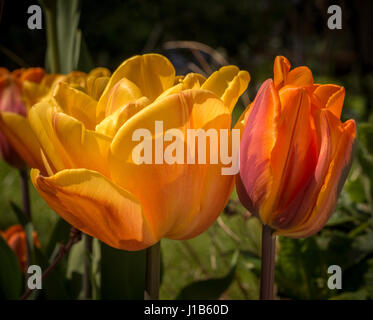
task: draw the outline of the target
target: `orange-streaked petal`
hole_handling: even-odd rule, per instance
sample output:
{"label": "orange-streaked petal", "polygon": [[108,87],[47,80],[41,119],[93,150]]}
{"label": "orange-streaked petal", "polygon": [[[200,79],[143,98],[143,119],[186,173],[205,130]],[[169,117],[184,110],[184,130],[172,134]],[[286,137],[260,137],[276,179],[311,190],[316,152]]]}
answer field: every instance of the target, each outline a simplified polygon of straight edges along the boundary
{"label": "orange-streaked petal", "polygon": [[343,186],[348,174],[351,165],[353,146],[356,134],[356,125],[354,120],[349,120],[340,125],[341,133],[334,153],[330,159],[330,163],[320,184],[314,206],[308,207],[310,213],[304,216],[302,220],[297,225],[290,229],[280,230],[276,231],[276,234],[288,236],[294,238],[307,237],[312,235],[319,231],[325,224],[328,220],[333,212],[337,203],[338,196]]}
{"label": "orange-streaked petal", "polygon": [[75,119],[61,112],[56,108],[46,103],[38,103],[30,110],[29,117],[30,124],[38,139],[41,145],[45,155],[54,172],[66,169],[84,168],[98,171],[104,175],[109,176],[107,160],[107,156],[111,140],[110,138],[98,133],[86,129],[82,123]]}
{"label": "orange-streaked petal", "polygon": [[[242,202],[248,196],[251,202],[256,205],[252,213],[259,214],[259,207],[271,189],[272,180],[271,163],[271,154],[276,142],[278,127],[278,121],[280,113],[280,102],[278,94],[271,79],[269,79],[262,84],[254,101],[251,107],[250,115],[248,116],[241,142],[240,153],[240,177],[242,184],[237,186],[237,192],[239,197]],[[267,222],[267,220],[262,221]]]}
{"label": "orange-streaked petal", "polygon": [[119,249],[128,250],[138,250],[143,249],[153,244],[158,240],[154,238],[143,214],[142,207],[138,200],[130,193],[113,183],[97,172],[84,169],[77,169],[73,170],[64,170],[51,177],[47,177],[41,176],[37,170],[32,170],[31,177],[33,183],[36,189],[53,210],[54,210],[66,221],[80,230],[103,241],[109,245]]}
{"label": "orange-streaked petal", "polygon": [[129,103],[116,110],[116,111],[106,118],[96,126],[96,132],[101,133],[112,138],[113,138],[125,122],[137,113],[147,106],[150,102],[148,98],[143,97],[134,102]]}
{"label": "orange-streaked petal", "polygon": [[143,96],[141,90],[131,81],[125,78],[123,78],[115,84],[108,94],[105,116],[111,115],[117,110],[129,103],[134,102]]}
{"label": "orange-streaked petal", "polygon": [[64,82],[60,82],[57,87],[53,95],[53,97],[63,111],[65,113],[75,118],[83,123],[87,129],[92,130],[96,127],[96,111],[97,101],[96,101],[88,95],[81,91],[73,88]]}
{"label": "orange-streaked petal", "polygon": [[[136,164],[133,159],[132,151],[140,143],[131,139],[136,129],[146,129],[150,131],[153,144],[155,138],[162,138],[162,136],[155,137],[155,120],[163,120],[163,133],[170,129],[179,128],[183,133],[185,139],[187,128],[202,128],[206,130],[210,128],[230,128],[230,112],[214,94],[208,91],[198,90],[187,90],[177,94],[168,96],[151,104],[131,118],[124,124],[115,137],[111,147],[110,164],[113,181],[132,193],[139,199],[143,206],[145,214],[158,237],[164,237],[181,238],[190,236],[202,231],[213,221],[220,212],[214,211],[217,207],[222,209],[228,200],[227,194],[232,182],[233,177],[217,175],[217,169],[210,168],[215,166],[220,168],[220,165],[198,164],[186,164],[186,151],[184,155],[184,164],[156,164],[154,148],[152,146],[152,164]],[[160,150],[164,151],[170,142],[164,143]],[[211,192],[207,197],[201,196],[205,192]],[[213,189],[208,189],[211,185],[215,185]],[[213,175],[209,170],[215,170]],[[184,151],[186,147],[183,143]]]}
{"label": "orange-streaked petal", "polygon": [[287,220],[292,218],[290,213],[286,209],[289,205],[296,197],[308,184],[312,177],[317,164],[318,154],[317,134],[314,125],[312,116],[310,99],[307,91],[304,88],[288,87],[281,90],[280,97],[282,108],[281,116],[279,120],[278,133],[275,146],[272,151],[271,164],[273,176],[273,182],[271,191],[267,198],[266,203],[263,207],[263,214],[272,217],[269,221],[270,225],[279,224],[277,225],[285,224]]}

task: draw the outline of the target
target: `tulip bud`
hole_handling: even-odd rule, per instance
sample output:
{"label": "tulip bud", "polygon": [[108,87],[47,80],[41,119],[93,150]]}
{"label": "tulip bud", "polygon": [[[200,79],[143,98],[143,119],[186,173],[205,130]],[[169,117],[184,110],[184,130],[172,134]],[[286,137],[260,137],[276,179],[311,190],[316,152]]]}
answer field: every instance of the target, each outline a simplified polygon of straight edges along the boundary
{"label": "tulip bud", "polygon": [[274,67],[274,80],[270,79],[263,83],[254,101],[244,116],[246,122],[241,142],[240,153],[240,171],[237,176],[236,183],[239,198],[246,208],[263,222],[275,230],[275,234],[298,238],[307,237],[319,231],[325,224],[335,208],[339,194],[346,179],[351,163],[351,156],[356,133],[355,123],[352,119],[342,123],[340,119],[345,92],[344,88],[336,85],[328,84],[323,85],[314,83],[312,73],[307,67],[299,67],[290,71],[290,63],[286,58],[277,56]]}
{"label": "tulip bud", "polygon": [[[27,255],[27,244],[25,231],[21,225],[13,225],[3,232],[0,231],[0,236],[2,236],[16,255],[20,264],[21,268],[24,272],[26,271]],[[36,247],[40,248],[40,243],[36,232],[34,230],[33,235],[33,240]]]}

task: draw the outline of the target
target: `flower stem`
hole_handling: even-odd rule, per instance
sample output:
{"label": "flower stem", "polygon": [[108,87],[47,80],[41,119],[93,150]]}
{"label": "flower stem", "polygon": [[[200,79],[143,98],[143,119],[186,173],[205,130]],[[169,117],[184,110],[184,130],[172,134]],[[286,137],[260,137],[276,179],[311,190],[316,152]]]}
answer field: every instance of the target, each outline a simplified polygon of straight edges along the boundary
{"label": "flower stem", "polygon": [[87,300],[92,299],[92,295],[91,274],[91,270],[92,266],[91,262],[92,256],[92,241],[93,241],[92,237],[86,234],[84,236],[84,245],[85,249],[84,262],[84,270],[82,288],[83,286],[83,298]]}
{"label": "flower stem", "polygon": [[145,300],[158,300],[159,296],[160,278],[160,241],[154,245],[146,250],[146,277],[145,292],[144,296]]}
{"label": "flower stem", "polygon": [[263,225],[262,234],[262,266],[261,270],[260,291],[260,300],[274,300],[273,288],[274,290],[274,281],[275,259],[275,253],[276,237],[272,236],[272,229],[267,225]]}
{"label": "flower stem", "polygon": [[[58,264],[67,253],[68,253],[72,246],[81,240],[81,232],[75,228],[71,226],[70,232],[69,239],[66,245],[62,244],[61,244],[58,255],[55,259],[42,274],[42,280],[44,280],[49,274]],[[28,288],[25,292],[20,299],[22,300],[26,300],[30,295],[33,291],[35,289],[32,289]]]}
{"label": "flower stem", "polygon": [[31,216],[30,199],[28,181],[28,174],[27,169],[19,169],[19,171],[21,179],[21,187],[22,199],[23,211],[29,221],[31,221]]}

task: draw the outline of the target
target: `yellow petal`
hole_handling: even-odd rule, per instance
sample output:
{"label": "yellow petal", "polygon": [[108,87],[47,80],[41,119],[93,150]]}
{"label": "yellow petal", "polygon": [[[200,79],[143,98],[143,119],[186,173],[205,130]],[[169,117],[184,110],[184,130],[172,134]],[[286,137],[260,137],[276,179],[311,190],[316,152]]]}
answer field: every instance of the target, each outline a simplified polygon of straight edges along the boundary
{"label": "yellow petal", "polygon": [[189,89],[199,89],[203,84],[206,80],[206,79],[203,75],[196,73],[189,73],[180,81],[183,85],[183,88],[184,90]]}
{"label": "yellow petal", "polygon": [[9,112],[0,112],[0,131],[5,135],[12,146],[26,163],[29,167],[33,168],[37,168],[45,174],[45,171],[40,151],[40,145],[30,126],[28,119],[24,117],[15,113]]}
{"label": "yellow petal", "polygon": [[[228,200],[227,195],[232,182],[233,176],[221,176],[219,171],[220,165],[198,164],[186,164],[186,155],[184,154],[184,164],[156,164],[154,146],[152,150],[153,164],[135,164],[132,157],[132,151],[140,142],[132,140],[132,136],[136,129],[145,129],[151,132],[153,142],[160,136],[155,136],[154,128],[156,120],[163,120],[163,132],[176,128],[180,129],[185,137],[187,128],[202,128],[206,130],[210,128],[230,128],[230,112],[213,93],[201,90],[187,90],[177,94],[168,96],[151,104],[131,118],[124,124],[115,137],[111,146],[110,161],[112,180],[135,195],[143,205],[145,214],[157,237],[183,238],[200,232],[207,228],[217,216]],[[162,153],[169,144],[164,142]],[[214,169],[215,175],[209,172]]]}
{"label": "yellow petal", "polygon": [[110,78],[108,77],[102,76],[104,77],[96,77],[98,78],[93,77],[89,77],[87,80],[87,94],[97,101],[98,101],[104,91],[105,88]]}
{"label": "yellow petal", "polygon": [[95,128],[96,124],[96,110],[97,102],[92,98],[88,95],[81,91],[71,87],[65,82],[59,83],[53,96],[56,101],[63,111],[68,114],[80,121],[84,124],[86,128],[91,130]]}
{"label": "yellow petal", "polygon": [[129,103],[118,109],[113,113],[109,116],[104,119],[101,123],[96,126],[96,132],[101,133],[112,138],[113,138],[124,123],[134,115],[140,111],[147,106],[150,102],[148,98],[142,97],[135,102]]}
{"label": "yellow petal", "polygon": [[169,88],[174,84],[175,74],[174,68],[169,60],[165,57],[158,54],[147,54],[140,56],[135,56],[123,62],[114,72],[99,101],[97,113],[99,119],[102,120],[105,114],[106,106],[110,91],[122,78],[126,78],[135,84],[141,91],[143,96],[145,96],[153,101],[164,91]]}
{"label": "yellow petal", "polygon": [[113,113],[127,104],[135,101],[143,96],[140,89],[132,82],[126,78],[122,78],[118,83],[117,82],[109,92],[108,97],[105,116],[107,116]]}
{"label": "yellow petal", "polygon": [[203,84],[200,88],[214,92],[217,96],[221,98],[224,103],[229,109],[232,112],[235,105],[240,96],[246,89],[250,80],[250,74],[246,71],[241,71],[235,66],[224,66],[217,71],[212,74]]}
{"label": "yellow petal", "polygon": [[141,205],[137,199],[130,193],[116,185],[97,172],[91,171],[84,169],[77,169],[73,170],[64,170],[51,177],[44,177],[40,175],[38,170],[31,170],[31,179],[36,189],[53,210],[57,212],[62,218],[75,227],[84,232],[116,248],[126,250],[139,250],[147,247],[153,244],[160,239],[155,239],[150,230],[144,217]]}
{"label": "yellow petal", "polygon": [[83,168],[98,171],[104,175],[109,176],[107,161],[107,156],[111,140],[110,138],[98,133],[86,129],[82,123],[75,119],[61,112],[56,108],[46,103],[38,103],[30,110],[29,117],[30,124],[40,143],[46,157],[54,172],[66,169]]}

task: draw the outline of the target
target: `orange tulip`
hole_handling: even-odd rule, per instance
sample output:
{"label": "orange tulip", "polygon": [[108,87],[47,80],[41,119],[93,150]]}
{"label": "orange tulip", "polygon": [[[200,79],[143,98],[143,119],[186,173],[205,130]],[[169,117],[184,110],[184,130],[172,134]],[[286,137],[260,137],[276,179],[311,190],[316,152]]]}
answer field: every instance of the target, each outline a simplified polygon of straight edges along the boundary
{"label": "orange tulip", "polygon": [[[43,69],[38,68],[18,69],[10,73],[6,68],[0,68],[0,110],[1,114],[12,114],[17,118],[26,116],[26,107],[22,98],[22,86],[26,81],[39,83],[44,75]],[[0,118],[0,154],[3,159],[13,166],[18,168],[24,165],[19,153],[15,150],[3,129],[2,128]]]}
{"label": "orange tulip", "polygon": [[[21,225],[13,225],[3,232],[0,231],[0,234],[7,242],[9,246],[15,253],[19,261],[21,268],[24,272],[26,271],[27,255],[27,248],[26,235],[24,230]],[[34,243],[36,247],[40,248],[40,243],[36,232],[34,230],[33,237]]]}
{"label": "orange tulip", "polygon": [[310,69],[304,66],[290,70],[290,62],[285,57],[277,57],[274,66],[274,80],[270,79],[263,83],[254,101],[238,125],[245,124],[240,150],[240,171],[237,177],[236,184],[239,197],[244,206],[266,224],[275,230],[275,234],[298,238],[307,237],[319,231],[325,224],[335,208],[338,196],[346,179],[351,163],[351,156],[356,133],[355,123],[352,119],[342,123],[340,119],[345,93],[344,87],[331,84],[315,84]]}

